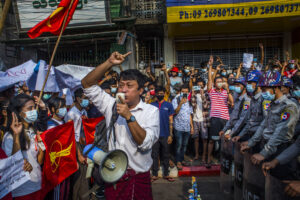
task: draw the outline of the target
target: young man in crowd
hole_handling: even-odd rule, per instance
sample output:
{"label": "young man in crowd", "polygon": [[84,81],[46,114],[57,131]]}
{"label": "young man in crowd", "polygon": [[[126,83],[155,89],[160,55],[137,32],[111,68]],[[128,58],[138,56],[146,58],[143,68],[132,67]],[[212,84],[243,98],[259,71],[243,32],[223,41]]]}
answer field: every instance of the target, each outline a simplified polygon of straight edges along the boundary
{"label": "young man in crowd", "polygon": [[180,77],[178,73],[179,73],[179,71],[178,67],[173,67],[170,72],[171,72],[170,82],[171,88],[171,98],[173,98],[177,95],[175,90],[174,87],[177,84],[183,85],[181,84],[183,84],[182,77]]}
{"label": "young man in crowd", "polygon": [[116,104],[116,111],[119,116],[113,126],[115,131],[113,131],[114,134],[108,133],[108,146],[109,151],[117,149],[123,150],[128,155],[128,168],[121,180],[114,184],[106,184],[105,193],[105,198],[110,200],[121,199],[125,200],[136,199],[143,199],[148,200],[152,199],[152,195],[150,171],[153,161],[151,157],[151,153],[152,147],[158,139],[160,126],[159,121],[159,110],[154,106],[144,103],[140,98],[144,89],[144,76],[137,70],[132,69],[121,72],[118,88],[118,93],[124,93],[126,99],[120,98],[120,102],[117,103],[116,100],[104,92],[101,88],[97,86],[97,81],[102,78],[105,73],[115,65],[119,65],[123,63],[125,59],[131,52],[124,55],[114,51],[109,59],[97,67],[84,78],[82,80],[82,85],[84,88],[84,94],[89,98],[105,117],[107,128],[112,118],[114,105]]}
{"label": "young man in crowd", "polygon": [[165,100],[165,88],[158,86],[155,91],[156,97],[156,101],[152,103],[151,104],[159,109],[160,121],[160,135],[158,140],[154,145],[152,149],[153,166],[152,167],[152,182],[158,179],[159,164],[159,160],[163,167],[163,178],[171,182],[175,181],[174,180],[173,178],[169,176],[169,158],[170,160],[169,151],[169,145],[172,143],[173,139],[173,116],[175,113],[174,109],[172,104],[166,101]]}
{"label": "young man in crowd", "polygon": [[184,155],[186,151],[187,146],[190,135],[194,133],[193,122],[192,113],[193,115],[193,109],[191,103],[188,99],[189,93],[190,93],[189,86],[187,85],[182,85],[180,94],[175,97],[172,102],[175,112],[176,115],[174,119],[174,129],[176,141],[176,164],[178,169],[181,170],[184,159]]}
{"label": "young man in crowd", "polygon": [[208,154],[207,167],[210,168],[211,166],[212,155],[214,144],[214,142],[220,139],[219,134],[219,133],[224,127],[227,121],[229,120],[228,101],[232,104],[233,104],[233,99],[228,87],[228,83],[223,83],[222,77],[216,77],[213,81],[212,74],[213,57],[211,56],[209,61],[208,64],[209,64],[208,81],[207,88],[211,103],[210,117],[211,119],[210,123],[211,127],[215,127],[214,128],[210,128],[209,135]]}

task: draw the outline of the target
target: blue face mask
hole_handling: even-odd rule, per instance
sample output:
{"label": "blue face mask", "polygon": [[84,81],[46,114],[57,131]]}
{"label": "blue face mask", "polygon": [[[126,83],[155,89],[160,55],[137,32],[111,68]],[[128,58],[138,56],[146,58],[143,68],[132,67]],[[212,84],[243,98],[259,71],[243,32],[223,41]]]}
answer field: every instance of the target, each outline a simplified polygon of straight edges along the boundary
{"label": "blue face mask", "polygon": [[89,100],[85,99],[83,99],[81,103],[80,102],[81,107],[86,108],[89,104]]}
{"label": "blue face mask", "polygon": [[228,74],[226,72],[222,72],[221,74],[222,76],[226,76]]}
{"label": "blue face mask", "polygon": [[201,70],[204,72],[206,72],[208,70],[205,68]]}
{"label": "blue face mask", "polygon": [[230,85],[229,88],[230,89],[228,90],[235,91],[235,86],[234,85]]}
{"label": "blue face mask", "polygon": [[111,91],[112,93],[116,93],[117,92],[117,88],[111,87]]}
{"label": "blue face mask", "polygon": [[64,108],[59,108],[57,115],[58,117],[63,118],[64,118],[67,112],[67,110],[64,106]]}
{"label": "blue face mask", "polygon": [[183,70],[186,72],[184,73],[189,73],[191,71],[187,69]]}
{"label": "blue face mask", "polygon": [[147,92],[148,91],[148,87],[146,87],[143,89]]}
{"label": "blue face mask", "polygon": [[266,100],[273,101],[275,98],[275,94],[272,95],[271,93],[267,91],[267,92],[262,93],[262,97]]}
{"label": "blue face mask", "polygon": [[291,64],[289,65],[290,69],[294,69],[295,67],[295,65],[293,64]]}
{"label": "blue face mask", "polygon": [[52,95],[50,94],[44,94],[43,97],[44,100],[46,100],[50,99]]}
{"label": "blue face mask", "polygon": [[235,76],[238,74],[234,73],[232,74]]}
{"label": "blue face mask", "polygon": [[254,89],[251,84],[247,84],[246,88],[248,92],[253,93],[254,91]]}
{"label": "blue face mask", "polygon": [[257,62],[253,63],[253,65],[256,69],[257,66],[257,63],[255,63]]}
{"label": "blue face mask", "polygon": [[182,75],[182,73],[178,73],[178,76],[181,77]]}
{"label": "blue face mask", "polygon": [[38,117],[38,115],[37,110],[33,110],[25,112],[26,116],[24,119],[27,123],[32,123],[36,121]]}
{"label": "blue face mask", "polygon": [[235,87],[235,92],[239,94],[242,92],[240,87]]}
{"label": "blue face mask", "polygon": [[300,90],[294,90],[293,93],[294,96],[298,98],[300,97]]}

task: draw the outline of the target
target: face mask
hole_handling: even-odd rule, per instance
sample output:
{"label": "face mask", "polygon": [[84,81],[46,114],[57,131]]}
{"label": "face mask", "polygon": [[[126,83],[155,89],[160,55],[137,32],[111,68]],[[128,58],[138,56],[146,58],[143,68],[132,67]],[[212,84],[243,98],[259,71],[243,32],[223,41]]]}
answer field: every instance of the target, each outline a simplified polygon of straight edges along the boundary
{"label": "face mask", "polygon": [[158,95],[156,96],[158,100],[158,101],[162,101],[164,99],[164,95]]}
{"label": "face mask", "polygon": [[186,72],[184,73],[189,73],[191,71],[187,69],[183,70]]}
{"label": "face mask", "polygon": [[234,73],[232,74],[235,76],[238,74]]}
{"label": "face mask", "polygon": [[59,108],[57,115],[58,117],[63,118],[64,118],[67,112],[67,110],[64,106],[64,108]]}
{"label": "face mask", "polygon": [[235,87],[235,92],[239,94],[241,93],[241,88],[239,87]]}
{"label": "face mask", "polygon": [[82,106],[80,107],[86,108],[89,104],[89,100],[85,99],[83,99],[80,105]]}
{"label": "face mask", "polygon": [[112,93],[116,93],[117,92],[117,88],[111,87],[111,91]]}
{"label": "face mask", "polygon": [[146,87],[143,89],[147,92],[148,91],[148,87]]}
{"label": "face mask", "polygon": [[271,101],[275,99],[275,94],[271,95],[273,94],[269,94],[271,93],[267,91],[268,92],[262,93],[262,97],[266,100],[267,100]]}
{"label": "face mask", "polygon": [[294,96],[298,98],[300,97],[300,90],[294,90],[293,93]]}
{"label": "face mask", "polygon": [[290,69],[294,69],[295,67],[295,65],[293,64],[291,64],[289,65]]}
{"label": "face mask", "polygon": [[280,70],[277,69],[273,69],[273,72],[278,72]]}
{"label": "face mask", "polygon": [[230,87],[229,85],[229,90],[234,91],[235,91],[235,86],[231,85]]}
{"label": "face mask", "polygon": [[38,115],[37,110],[33,110],[25,112],[26,116],[24,119],[27,123],[32,123],[36,121],[38,117]]}
{"label": "face mask", "polygon": [[44,100],[46,100],[50,99],[52,95],[50,94],[44,94],[43,97]]}
{"label": "face mask", "polygon": [[248,92],[253,93],[254,91],[254,89],[251,84],[247,84],[246,88]]}
{"label": "face mask", "polygon": [[217,83],[217,87],[220,88],[223,86],[223,83]]}
{"label": "face mask", "polygon": [[226,72],[222,72],[221,74],[222,76],[226,76]]}
{"label": "face mask", "polygon": [[150,90],[150,94],[151,96],[155,96],[155,90]]}
{"label": "face mask", "polygon": [[178,76],[181,77],[182,75],[182,73],[178,73]]}
{"label": "face mask", "polygon": [[205,68],[201,70],[204,72],[206,72],[208,70]]}
{"label": "face mask", "polygon": [[257,66],[257,63],[253,63],[253,65],[256,69]]}

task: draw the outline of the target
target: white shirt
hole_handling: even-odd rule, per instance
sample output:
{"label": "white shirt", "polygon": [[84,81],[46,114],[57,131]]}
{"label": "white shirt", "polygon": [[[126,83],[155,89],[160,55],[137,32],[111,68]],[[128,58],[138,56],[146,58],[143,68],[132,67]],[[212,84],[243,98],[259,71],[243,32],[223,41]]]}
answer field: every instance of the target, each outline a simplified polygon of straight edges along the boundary
{"label": "white shirt", "polygon": [[[39,149],[36,140],[35,141],[36,135],[31,128],[30,130],[24,132],[27,134],[30,139],[30,144],[29,148],[25,151],[22,151],[22,154],[25,159],[30,163],[32,167],[32,171],[30,173],[30,180],[25,183],[19,187],[12,191],[12,197],[17,197],[26,195],[37,191],[41,189],[41,183],[42,179],[41,174],[41,168],[37,160],[38,152]],[[6,132],[4,136],[2,144],[2,148],[5,152],[7,156],[11,156],[12,155],[13,145],[13,135],[8,132]]]}
{"label": "white shirt", "polygon": [[[153,161],[151,155],[152,147],[159,137],[160,124],[159,119],[159,110],[154,106],[147,104],[140,100],[139,104],[134,108],[130,110],[132,114],[136,119],[137,123],[146,131],[146,136],[142,144],[138,145],[135,141],[129,129],[125,118],[119,116],[115,125],[115,129],[116,141],[115,146],[113,137],[111,137],[108,143],[109,145],[109,150],[120,149],[124,151],[127,154],[129,163],[128,162],[129,167],[137,172],[146,172],[150,170]],[[115,99],[108,94],[103,91],[99,86],[95,85],[91,87],[83,90],[85,94],[93,103],[105,117],[106,121],[106,125],[108,128],[111,119],[112,113],[112,109],[115,102]]]}
{"label": "white shirt", "polygon": [[[74,124],[75,138],[76,142],[80,142],[79,141],[81,135],[82,123],[82,118],[80,118],[84,115],[87,116],[87,113],[85,109],[82,109],[81,111],[74,105],[69,111],[65,117],[65,122],[68,122],[69,120],[73,120]],[[83,137],[85,136],[83,135],[82,135]]]}
{"label": "white shirt", "polygon": [[202,99],[201,94],[196,94],[196,108],[195,112],[193,116],[193,121],[197,122],[201,122],[203,121],[202,106]]}

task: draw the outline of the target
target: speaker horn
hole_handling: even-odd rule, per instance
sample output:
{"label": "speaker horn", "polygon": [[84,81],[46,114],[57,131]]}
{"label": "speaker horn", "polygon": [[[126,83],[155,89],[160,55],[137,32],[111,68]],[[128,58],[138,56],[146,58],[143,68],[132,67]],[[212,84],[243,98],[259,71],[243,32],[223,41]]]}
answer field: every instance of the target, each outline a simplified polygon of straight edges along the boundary
{"label": "speaker horn", "polygon": [[[112,183],[116,182],[123,176],[127,169],[128,163],[128,158],[125,152],[121,150],[114,150],[107,153],[105,152],[101,149],[95,146],[88,152],[87,157],[88,167],[86,175],[86,178],[90,178],[92,173],[93,168],[95,163],[99,165],[99,173],[103,181],[108,183]],[[84,148],[83,153],[85,154],[92,146],[92,144],[89,144]]]}

